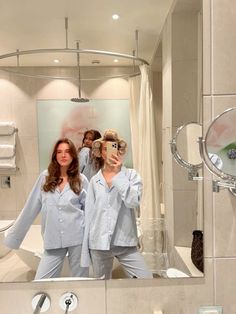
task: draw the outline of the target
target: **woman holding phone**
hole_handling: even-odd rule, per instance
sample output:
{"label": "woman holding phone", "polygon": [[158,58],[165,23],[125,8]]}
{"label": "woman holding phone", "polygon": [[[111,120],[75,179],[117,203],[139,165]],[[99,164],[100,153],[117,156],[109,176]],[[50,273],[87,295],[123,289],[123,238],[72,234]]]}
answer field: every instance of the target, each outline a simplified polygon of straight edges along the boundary
{"label": "woman holding phone", "polygon": [[112,268],[114,257],[116,257],[122,266],[127,276],[131,278],[152,278],[152,274],[148,269],[141,254],[138,250],[137,245],[138,244],[135,209],[140,203],[142,188],[141,178],[137,172],[133,169],[127,169],[122,164],[122,158],[126,151],[127,145],[125,141],[120,139],[116,131],[112,130],[106,130],[102,138],[93,142],[92,149],[95,156],[100,157],[104,165],[95,176],[91,179],[88,190],[85,208],[85,232],[82,250],[81,264],[85,267],[89,267],[91,257],[95,277],[105,276],[106,280],[112,277]]}

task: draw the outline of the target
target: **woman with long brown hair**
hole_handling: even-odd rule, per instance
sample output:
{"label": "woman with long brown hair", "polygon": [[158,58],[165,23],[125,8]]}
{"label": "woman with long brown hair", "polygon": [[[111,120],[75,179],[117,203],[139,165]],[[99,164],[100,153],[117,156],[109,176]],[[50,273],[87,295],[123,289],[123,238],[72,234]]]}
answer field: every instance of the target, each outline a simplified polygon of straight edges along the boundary
{"label": "woman with long brown hair", "polygon": [[101,158],[97,158],[93,153],[91,148],[92,148],[92,142],[102,137],[99,131],[92,129],[85,131],[84,136],[82,142],[82,147],[79,148],[79,156],[80,172],[84,174],[87,178],[89,182],[93,175],[94,175],[99,171],[103,164],[103,160]]}
{"label": "woman with long brown hair", "polygon": [[88,181],[85,176],[79,173],[79,165],[76,148],[72,142],[66,138],[58,140],[55,144],[48,169],[43,171],[39,176],[29,196],[21,213],[8,233],[4,243],[12,249],[18,249],[26,234],[37,215],[41,212],[41,229],[44,245],[44,252],[36,273],[35,279],[39,279],[55,277],[59,277],[66,255],[68,255],[69,263],[72,276],[81,277],[88,277],[88,268],[80,266],[81,249],[84,231],[84,208]]}

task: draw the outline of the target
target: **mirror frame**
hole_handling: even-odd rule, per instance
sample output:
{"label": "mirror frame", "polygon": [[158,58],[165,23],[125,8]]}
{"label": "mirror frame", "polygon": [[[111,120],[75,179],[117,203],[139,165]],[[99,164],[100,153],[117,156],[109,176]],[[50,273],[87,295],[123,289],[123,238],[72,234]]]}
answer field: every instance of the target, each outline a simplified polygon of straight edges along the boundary
{"label": "mirror frame", "polygon": [[225,114],[226,114],[233,110],[236,110],[236,107],[233,107],[226,110],[221,113],[221,114],[217,115],[208,128],[206,133],[205,138],[201,137],[199,139],[199,147],[201,156],[204,163],[206,167],[212,174],[216,176],[223,181],[215,180],[213,180],[213,192],[219,192],[221,186],[223,188],[228,188],[231,193],[235,196],[236,196],[236,176],[231,174],[229,174],[216,167],[209,157],[209,154],[207,146],[207,138],[209,134],[211,128],[214,123]]}
{"label": "mirror frame", "polygon": [[183,159],[179,153],[177,146],[177,139],[181,131],[189,125],[191,124],[195,124],[201,126],[202,128],[202,124],[195,122],[188,122],[179,127],[175,135],[170,142],[171,152],[175,161],[182,167],[188,170],[189,179],[193,180],[194,178],[198,178],[198,170],[202,168],[203,167],[203,163],[202,162],[198,164],[195,165],[190,163]]}

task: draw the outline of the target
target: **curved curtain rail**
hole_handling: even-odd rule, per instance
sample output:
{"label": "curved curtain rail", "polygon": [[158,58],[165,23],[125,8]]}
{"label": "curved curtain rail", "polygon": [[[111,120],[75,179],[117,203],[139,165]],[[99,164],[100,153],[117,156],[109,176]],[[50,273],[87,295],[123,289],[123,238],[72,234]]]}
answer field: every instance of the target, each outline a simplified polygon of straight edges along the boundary
{"label": "curved curtain rail", "polygon": [[[23,72],[18,64],[19,56],[26,55],[38,54],[47,53],[68,53],[96,54],[116,57],[128,59],[135,61],[139,61],[141,65],[142,64],[149,65],[147,61],[141,58],[131,55],[113,52],[98,50],[82,49],[60,48],[54,48],[50,49],[42,49],[30,50],[20,51],[18,50],[12,53],[0,55],[0,60],[9,58],[13,57],[17,57],[17,65],[12,70],[11,67],[0,66],[0,70],[11,73],[15,74],[15,75],[35,78],[48,79],[72,80],[77,80],[78,78],[74,76],[71,77],[47,75],[34,74],[30,74]],[[140,75],[140,72],[131,72],[133,73],[128,73],[117,75],[112,76],[108,76],[85,78],[81,78],[82,81],[103,80],[115,78],[125,78]],[[17,68],[17,70],[14,69]]]}
{"label": "curved curtain rail", "polygon": [[106,51],[99,50],[83,49],[60,48],[50,48],[48,49],[38,49],[32,50],[18,51],[11,53],[0,55],[0,59],[5,59],[11,57],[25,55],[30,54],[51,53],[57,52],[62,53],[71,53],[98,54],[102,55],[113,56],[132,60],[141,62],[143,64],[149,65],[149,63],[145,60],[141,58],[132,55],[119,53]]}
{"label": "curved curtain rail", "polygon": [[[36,74],[29,74],[17,71],[17,70],[10,69],[9,67],[5,68],[6,67],[0,67],[0,70],[20,76],[27,77],[43,79],[48,79],[67,80],[75,80],[79,79],[77,77],[69,76],[68,77],[62,76],[57,76],[49,75],[51,76]],[[98,81],[116,78],[125,78],[132,77],[140,75],[140,72],[134,72],[130,74],[127,74],[129,73],[110,76],[100,76],[92,78],[81,78],[81,81]]]}

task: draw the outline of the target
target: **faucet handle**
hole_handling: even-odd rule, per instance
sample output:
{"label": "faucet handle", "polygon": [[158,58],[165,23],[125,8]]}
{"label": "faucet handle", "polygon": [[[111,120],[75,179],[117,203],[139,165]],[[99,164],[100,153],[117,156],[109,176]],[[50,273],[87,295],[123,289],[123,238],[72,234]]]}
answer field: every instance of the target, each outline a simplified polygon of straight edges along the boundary
{"label": "faucet handle", "polygon": [[35,295],[32,300],[32,307],[34,311],[33,314],[37,314],[45,312],[50,308],[50,304],[51,304],[50,298],[46,293],[42,292],[40,292]]}
{"label": "faucet handle", "polygon": [[73,311],[77,306],[78,302],[78,299],[76,295],[72,292],[67,292],[63,294],[60,299],[59,302],[60,307],[64,310],[66,310],[66,313],[70,312],[68,311]]}

